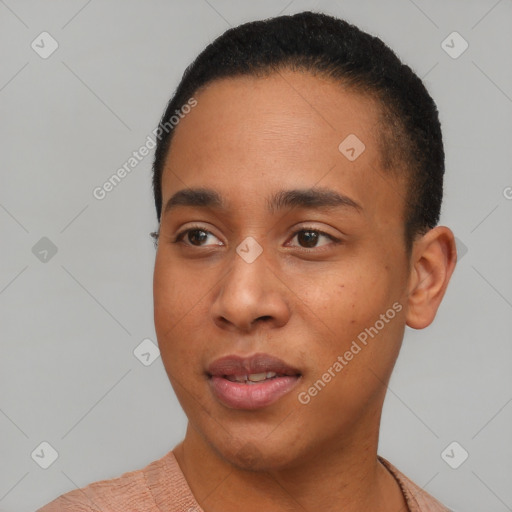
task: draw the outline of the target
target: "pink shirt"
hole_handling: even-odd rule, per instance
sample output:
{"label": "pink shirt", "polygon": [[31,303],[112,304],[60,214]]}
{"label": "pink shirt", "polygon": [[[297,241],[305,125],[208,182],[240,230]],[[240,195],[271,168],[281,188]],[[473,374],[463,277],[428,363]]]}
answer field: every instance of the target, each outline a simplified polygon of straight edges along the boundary
{"label": "pink shirt", "polygon": [[[142,469],[125,473],[117,478],[95,482],[83,488],[66,493],[35,512],[203,512],[193,495],[172,451]],[[409,508],[409,512],[452,512],[410,480],[385,459],[379,456],[379,459],[395,478],[400,486]]]}

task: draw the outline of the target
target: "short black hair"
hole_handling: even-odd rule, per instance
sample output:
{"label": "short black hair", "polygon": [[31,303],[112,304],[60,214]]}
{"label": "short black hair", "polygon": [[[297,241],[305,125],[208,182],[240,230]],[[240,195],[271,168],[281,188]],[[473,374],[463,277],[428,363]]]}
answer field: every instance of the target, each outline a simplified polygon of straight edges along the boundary
{"label": "short black hair", "polygon": [[159,132],[163,135],[157,142],[153,166],[153,189],[158,222],[162,212],[162,174],[175,126],[171,118],[203,87],[215,80],[246,75],[264,76],[287,69],[310,72],[331,78],[346,88],[369,96],[378,101],[381,113],[378,125],[381,162],[382,167],[405,179],[405,221],[404,226],[405,244],[409,255],[415,237],[436,226],[439,220],[443,192],[444,154],[440,122],[436,105],[419,77],[381,40],[340,19],[321,13],[307,11],[248,23],[229,29],[207,46],[187,68],[160,121],[160,127],[172,127]]}

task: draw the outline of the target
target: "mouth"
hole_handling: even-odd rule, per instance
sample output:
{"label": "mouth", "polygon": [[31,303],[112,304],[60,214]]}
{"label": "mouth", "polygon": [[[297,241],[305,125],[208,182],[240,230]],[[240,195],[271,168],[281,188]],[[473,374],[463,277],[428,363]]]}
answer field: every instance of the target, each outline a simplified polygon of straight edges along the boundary
{"label": "mouth", "polygon": [[263,408],[272,404],[291,391],[296,385],[301,377],[301,372],[283,361],[267,354],[257,354],[250,357],[230,356],[224,357],[215,361],[208,367],[207,374],[212,392],[217,399],[224,405],[230,408],[252,410]]}

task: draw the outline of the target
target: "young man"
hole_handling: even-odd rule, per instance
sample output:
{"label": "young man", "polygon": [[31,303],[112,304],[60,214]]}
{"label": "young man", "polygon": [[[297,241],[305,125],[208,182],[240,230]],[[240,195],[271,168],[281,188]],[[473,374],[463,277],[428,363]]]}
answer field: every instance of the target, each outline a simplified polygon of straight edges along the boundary
{"label": "young man", "polygon": [[456,263],[454,236],[448,228],[437,226],[442,198],[444,154],[436,106],[418,77],[380,41],[343,21],[324,15],[306,12],[247,24],[226,32],[207,47],[187,70],[160,123],[154,166],[154,190],[159,227],[154,279],[154,307],[156,331],[164,367],[190,423],[184,440],[168,454],[144,468],[70,492],[40,510],[44,512],[71,511],[267,511],[436,512],[448,510],[377,454],[379,427],[386,387],[401,346],[405,325],[419,330],[432,323]]}

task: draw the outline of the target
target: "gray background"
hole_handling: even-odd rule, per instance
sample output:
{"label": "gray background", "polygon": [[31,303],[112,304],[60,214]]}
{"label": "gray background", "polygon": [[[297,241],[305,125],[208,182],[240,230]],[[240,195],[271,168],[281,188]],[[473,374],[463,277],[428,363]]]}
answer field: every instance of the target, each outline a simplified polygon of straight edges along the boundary
{"label": "gray background", "polygon": [[[12,512],[32,511],[62,493],[100,479],[112,478],[161,457],[182,439],[186,423],[159,359],[146,367],[132,353],[143,339],[155,340],[152,313],[152,269],[155,252],[149,234],[156,226],[150,183],[151,154],[100,202],[91,194],[144,143],[156,124],[187,63],[211,40],[233,24],[311,8],[338,15],[383,38],[425,81],[440,109],[447,154],[446,194],[441,223],[454,229],[462,255],[435,323],[423,331],[408,330],[385,403],[379,452],[415,481],[455,510],[467,512],[498,512],[512,510],[512,378],[510,370],[512,351],[512,240],[511,233],[512,203],[512,129],[512,4],[511,0],[447,1],[263,1],[193,0],[185,2],[118,0],[28,1],[0,0],[0,66],[1,152],[0,223],[2,245],[0,273],[0,510]],[[451,469],[440,454],[455,440],[470,454],[458,469]],[[455,60],[440,45],[455,30],[470,44],[467,50]],[[38,35],[47,30],[58,43],[58,49],[45,60],[31,48],[32,41],[50,48]],[[32,458],[31,454],[44,440],[54,447],[59,457],[47,470],[37,464],[50,455],[47,449]],[[58,248],[55,255],[40,241],[45,236]]]}

